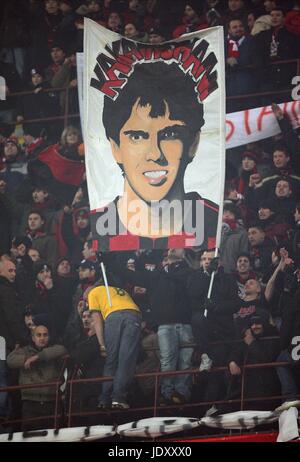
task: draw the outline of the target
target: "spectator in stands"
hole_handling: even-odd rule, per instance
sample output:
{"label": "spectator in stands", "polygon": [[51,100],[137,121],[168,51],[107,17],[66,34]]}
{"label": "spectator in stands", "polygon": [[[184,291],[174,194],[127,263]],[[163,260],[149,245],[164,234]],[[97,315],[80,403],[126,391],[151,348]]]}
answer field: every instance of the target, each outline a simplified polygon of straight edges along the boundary
{"label": "spectator in stands", "polygon": [[84,161],[78,150],[81,143],[81,139],[79,131],[75,127],[67,126],[62,133],[60,143],[53,145],[41,149],[37,156],[31,160],[28,165],[28,169],[31,180],[34,184],[43,185],[47,187],[49,191],[58,202],[63,206],[67,204],[71,204],[74,198],[76,192],[81,183],[85,169]]}
{"label": "spectator in stands", "polygon": [[[252,37],[246,34],[244,23],[239,19],[230,19],[228,26],[228,37],[225,45],[226,61],[226,92],[228,96],[245,94],[254,92],[256,85],[255,77],[249,68],[246,67],[253,65],[253,56],[254,50]],[[237,111],[241,108],[232,102],[229,111]]]}
{"label": "spectator in stands", "polygon": [[[49,89],[49,83],[45,82],[42,71],[37,68],[35,68],[30,71],[31,80],[26,90],[33,92],[30,94],[24,95],[19,106],[17,119],[20,123],[25,120],[24,126],[24,130],[29,133],[35,138],[40,137],[42,132],[45,131],[45,122],[26,123],[26,120],[42,119],[59,115],[59,110],[57,94],[53,92],[45,92],[44,90]],[[47,133],[51,133],[48,128]]]}
{"label": "spectator in stands", "polygon": [[27,175],[27,163],[24,155],[19,144],[17,139],[12,136],[7,139],[4,143],[3,159],[2,160],[9,172],[18,172],[23,175]]}
{"label": "spectator in stands", "polygon": [[[191,343],[193,339],[191,325],[191,314],[186,286],[187,278],[191,271],[184,259],[184,249],[169,249],[165,268],[154,269],[154,271],[131,269],[122,270],[126,282],[146,289],[149,297],[149,304],[151,311],[151,318],[158,327],[158,340],[160,352],[161,370],[163,371],[191,369],[192,348],[181,348],[182,344]],[[163,378],[161,382],[161,395],[160,404],[164,405],[170,403],[181,404],[191,400],[191,375],[179,375],[174,377],[170,376]],[[182,306],[186,307],[182,311]]]}
{"label": "spectator in stands", "polygon": [[[0,258],[0,335],[5,341],[5,357],[16,348],[24,343],[26,336],[22,318],[22,314],[18,297],[15,286],[16,270],[16,266],[10,257],[6,255],[1,255]],[[0,363],[0,387],[4,387],[8,386],[8,375],[7,373],[6,362],[1,354]],[[7,418],[8,410],[7,393],[5,392],[0,393],[0,418]]]}
{"label": "spectator in stands", "polygon": [[63,315],[66,319],[65,324],[66,324],[73,310],[73,299],[78,282],[77,278],[72,270],[72,266],[70,261],[65,257],[63,257],[58,260],[53,273],[53,278],[54,286],[62,298],[61,302],[65,314]]}
{"label": "spectator in stands", "polygon": [[14,65],[9,63],[4,62],[3,53],[2,51],[0,54],[0,73],[1,77],[5,79],[5,99],[1,100],[0,115],[0,123],[9,123],[13,121],[15,116],[16,102],[16,98],[10,95],[16,92],[21,91],[22,87],[22,83],[17,71]]}
{"label": "spectator in stands", "polygon": [[53,46],[53,44],[58,42],[67,43],[74,43],[75,37],[75,30],[73,22],[68,23],[59,8],[59,4],[58,0],[45,0],[43,4],[35,2],[31,4],[31,9],[32,19],[31,23],[32,27],[32,62],[37,63],[42,67],[49,65],[49,51]]}
{"label": "spectator in stands", "polygon": [[83,259],[90,260],[94,262],[98,261],[97,260],[97,255],[95,250],[93,249],[92,244],[92,239],[87,239],[84,243],[82,253]]}
{"label": "spectator in stands", "polygon": [[300,1],[298,0],[294,0],[294,5],[292,9],[287,12],[285,19],[285,26],[288,31],[298,36],[299,38],[300,34]]}
{"label": "spectator in stands", "polygon": [[297,42],[294,35],[289,32],[284,25],[285,17],[284,11],[277,7],[270,11],[272,29],[258,33],[255,38],[256,42],[255,46],[256,52],[254,56],[255,64],[259,72],[260,91],[273,91],[282,89],[285,86],[290,84],[292,78],[295,74],[295,67],[292,65],[269,65],[275,61],[292,59],[298,57]]}
{"label": "spectator in stands", "polygon": [[[143,322],[142,325],[142,351],[137,363],[136,374],[141,374],[159,371],[160,367],[159,346],[157,333],[152,330],[149,326]],[[155,391],[155,377],[149,377],[137,379],[138,389],[138,396],[142,395],[141,398],[141,404],[143,405],[147,404],[152,405],[153,403],[153,398]]]}
{"label": "spectator in stands", "polygon": [[30,341],[31,336],[33,331],[36,326],[34,322],[34,318],[32,313],[30,305],[26,307],[24,311],[24,323],[26,327],[27,331],[27,336]]}
{"label": "spectator in stands", "polygon": [[78,306],[83,305],[85,298],[86,291],[94,285],[97,279],[97,261],[83,260],[79,263],[78,269],[79,283],[76,288],[73,300],[73,308],[69,318],[68,323],[72,325],[74,324],[78,325]]}
{"label": "spectator in stands", "polygon": [[22,299],[22,304],[26,305],[31,303],[31,289],[34,282],[32,272],[33,266],[33,262],[28,254],[29,250],[31,249],[32,243],[30,239],[26,236],[19,235],[19,236],[14,237],[12,241],[11,254],[15,261],[17,270],[16,275],[16,285],[19,295],[21,301]]}
{"label": "spectator in stands", "polygon": [[[24,347],[16,349],[9,354],[7,360],[9,367],[13,369],[19,369],[19,385],[25,385],[34,383],[41,384],[58,380],[61,371],[62,361],[62,357],[67,354],[66,349],[61,345],[50,343],[50,335],[48,326],[42,325],[37,325],[32,332],[32,343]],[[48,419],[43,419],[31,422],[31,421],[26,422],[26,419],[31,419],[53,415],[55,411],[55,400],[56,388],[51,386],[40,388],[28,388],[22,389],[22,417],[24,421],[22,425],[23,430],[30,430],[42,428],[51,428],[52,422]]]}
{"label": "spectator in stands", "polygon": [[269,238],[277,244],[283,243],[288,240],[289,230],[291,229],[291,225],[284,220],[276,211],[277,209],[275,201],[269,200],[265,200],[260,202],[258,209],[258,217],[260,225],[263,229],[267,238]]}
{"label": "spectator in stands", "polygon": [[294,193],[292,189],[291,182],[288,180],[279,180],[276,184],[275,191],[276,209],[278,213],[283,217],[286,222],[290,224],[293,223],[293,216],[295,208],[296,202]]}
{"label": "spectator in stands", "polygon": [[266,274],[271,263],[271,257],[273,249],[276,245],[271,240],[267,238],[265,233],[260,224],[250,226],[248,230],[248,238],[250,247],[251,265],[253,269],[257,274],[259,280],[263,280]]}
{"label": "spectator in stands", "polygon": [[256,279],[256,275],[251,269],[250,259],[250,255],[247,253],[243,253],[238,256],[238,257],[236,261],[236,271],[232,273],[235,277],[237,282],[238,288],[238,294],[241,299],[243,299],[245,295],[245,285],[247,281],[251,279],[255,280]]}
{"label": "spectator in stands", "polygon": [[13,350],[16,346],[21,344],[24,339],[24,332],[22,328],[22,323],[20,305],[20,301],[17,294],[15,285],[16,273],[16,265],[10,257],[6,255],[2,255],[0,258],[0,288],[1,312],[0,335],[5,338],[7,351]]}
{"label": "spectator in stands", "polygon": [[61,341],[73,306],[70,304],[71,294],[66,292],[64,285],[57,283],[57,278],[53,279],[52,274],[52,270],[45,261],[41,260],[33,264],[33,273],[35,282],[32,294],[32,310],[35,320],[37,316],[47,317],[48,324],[52,331],[52,338]]}
{"label": "spectator in stands", "polygon": [[285,147],[281,145],[275,147],[273,154],[273,167],[270,175],[263,179],[254,186],[255,194],[255,200],[258,201],[264,199],[269,199],[274,197],[275,186],[280,179],[289,181],[295,194],[299,195],[300,189],[300,176],[298,176],[290,165],[290,156]]}
{"label": "spectator in stands", "polygon": [[[250,318],[247,326],[243,332],[243,342],[237,344],[233,347],[229,357],[228,364],[229,370],[231,377],[230,386],[227,393],[227,399],[236,398],[241,392],[241,382],[242,368],[244,365],[266,363],[275,361],[278,355],[279,349],[279,339],[263,339],[263,337],[270,336],[275,336],[277,333],[276,329],[268,323],[268,319],[261,315],[255,315]],[[255,369],[246,369],[244,373],[244,398],[259,398],[278,394],[279,385],[274,368],[259,368]],[[269,402],[259,401],[247,403],[247,409],[269,409]]]}
{"label": "spectator in stands", "polygon": [[247,21],[247,14],[246,1],[244,0],[228,0],[227,4],[228,8],[224,15],[224,21],[227,25],[229,21],[233,19],[237,19],[241,20],[245,25]]}
{"label": "spectator in stands", "polygon": [[172,35],[174,39],[184,34],[207,28],[208,26],[205,15],[203,15],[203,6],[196,0],[190,0],[185,2],[185,6],[183,20],[182,19],[183,24],[179,26],[173,31]]}
{"label": "spectator in stands", "polygon": [[[254,279],[250,279],[245,283],[244,292],[244,296],[242,300],[239,304],[239,309],[235,312],[233,316],[235,325],[235,333],[237,338],[240,338],[244,328],[247,327],[247,324],[252,315],[256,315],[255,314],[264,316],[268,320],[270,319],[269,306],[268,302],[269,300],[269,293],[266,288],[266,293],[262,293],[262,287],[259,281]],[[266,295],[268,298],[267,300]]]}
{"label": "spectator in stands", "polygon": [[[99,354],[99,345],[92,319],[92,314],[88,309],[84,309],[81,318],[82,328],[81,330],[82,334],[73,349],[70,350],[70,357],[79,368],[79,378],[87,378],[101,377],[103,374],[103,370],[105,358]],[[94,410],[97,405],[97,399],[99,395],[99,383],[82,383],[76,390],[78,393],[80,400],[80,410]]]}
{"label": "spectator in stands", "polygon": [[1,178],[1,173],[0,175],[0,231],[1,235],[0,246],[0,255],[5,253],[9,253],[10,249],[12,229],[13,215],[12,211],[9,206],[9,205],[5,199],[5,195],[6,183]]}
{"label": "spectator in stands", "polygon": [[123,24],[122,23],[122,18],[120,14],[116,11],[111,11],[108,17],[107,22],[107,28],[114,32],[119,33],[121,33]]}
{"label": "spectator in stands", "polygon": [[2,52],[5,56],[5,62],[12,64],[14,64],[19,75],[22,80],[24,79],[27,71],[28,61],[28,48],[31,44],[30,23],[30,14],[28,10],[28,3],[23,0],[11,0],[13,1],[3,3],[2,20],[2,25],[0,35],[0,40]]}
{"label": "spectator in stands", "polygon": [[31,258],[33,262],[39,261],[41,258],[39,251],[36,249],[32,249],[32,248],[28,250],[28,254],[30,258]]}
{"label": "spectator in stands", "polygon": [[53,43],[53,44],[50,50],[50,54],[52,62],[45,70],[45,79],[46,81],[51,83],[55,75],[61,68],[63,64],[66,57],[66,55],[63,44],[57,43]]}
{"label": "spectator in stands", "polygon": [[[291,352],[296,345],[293,339],[299,339],[300,329],[299,302],[300,288],[299,268],[297,265],[297,270],[295,275],[294,269],[296,269],[292,266],[290,271],[287,271],[284,282],[284,289],[282,293],[282,304],[283,308],[282,313],[282,323],[280,331],[280,339],[281,351],[278,357],[277,362],[286,361],[293,365],[297,365],[299,359]],[[279,379],[280,378],[282,399],[285,406],[286,402],[294,401],[299,391],[299,389],[296,378],[296,370],[289,366],[280,366],[276,368]]]}
{"label": "spectator in stands", "polygon": [[222,18],[224,11],[224,3],[220,0],[206,0],[205,3],[206,19],[209,26],[210,27],[221,25],[223,20]]}
{"label": "spectator in stands", "polygon": [[[68,104],[68,110],[70,114],[79,113],[78,93],[77,84],[77,70],[76,53],[76,49],[72,49],[67,55],[62,65],[55,74],[51,80],[51,84],[53,88],[69,87]],[[60,103],[62,114],[65,110],[66,98],[66,92],[62,91],[60,95]]]}
{"label": "spectator in stands", "polygon": [[249,183],[250,176],[257,173],[258,171],[257,167],[258,159],[257,155],[255,152],[249,151],[244,151],[242,154],[241,159],[242,157],[242,162],[240,174],[238,181],[237,190],[238,193],[244,195],[246,190],[247,190]]}
{"label": "spectator in stands", "polygon": [[149,39],[149,38],[147,33],[143,33],[139,30],[138,25],[134,23],[129,22],[125,24],[124,29],[124,36],[129,39],[141,42],[143,42],[147,43]]}
{"label": "spectator in stands", "polygon": [[254,8],[251,12],[251,9],[248,13],[247,20],[247,27],[248,31],[252,36],[252,32],[256,21],[259,16],[259,14],[258,10],[254,10]]}
{"label": "spectator in stands", "polygon": [[264,0],[263,4],[265,12],[265,13],[270,14],[272,10],[278,6],[278,0]]}
{"label": "spectator in stands", "polygon": [[160,27],[153,27],[149,29],[149,43],[155,45],[162,43],[166,41],[166,32]]}
{"label": "spectator in stands", "polygon": [[286,167],[291,174],[300,175],[300,171],[298,159],[298,155],[300,148],[300,141],[297,135],[297,131],[293,129],[290,119],[282,110],[276,103],[272,103],[272,109],[280,127],[282,134],[284,142],[288,149],[288,153],[290,160]]}
{"label": "spectator in stands", "polygon": [[70,258],[72,262],[76,264],[80,261],[82,254],[82,249],[85,241],[90,235],[90,220],[89,218],[90,212],[88,207],[77,207],[72,210],[68,207],[64,207],[64,213],[62,218],[61,227],[61,231],[62,237],[67,247],[67,254]]}
{"label": "spectator in stands", "polygon": [[295,225],[293,232],[290,239],[291,241],[293,258],[298,268],[300,265],[300,203],[297,203],[295,209],[294,217]]}
{"label": "spectator in stands", "polygon": [[[44,228],[47,233],[51,233],[55,216],[54,203],[48,192],[46,187],[38,186],[33,188],[29,185],[28,191],[23,187],[24,183],[23,183],[14,197],[11,196],[5,192],[3,194],[3,199],[7,206],[13,213],[14,221],[12,228],[13,233],[25,234],[28,229],[28,216],[33,211],[40,211],[43,215],[45,219],[45,224]],[[18,202],[19,197],[23,202]]]}
{"label": "spectator in stands", "polygon": [[5,194],[9,196],[15,194],[18,189],[24,180],[24,176],[21,172],[11,170],[9,162],[5,162],[1,164],[0,177],[1,187],[0,192],[2,196],[2,200],[6,201]]}
{"label": "spectator in stands", "polygon": [[223,214],[222,233],[220,249],[220,260],[225,272],[230,273],[234,271],[236,266],[236,261],[239,254],[243,252],[247,252],[249,247],[247,231],[238,219],[238,211],[234,204],[224,204]]}
{"label": "spectator in stands", "polygon": [[141,315],[138,307],[127,293],[122,289],[117,287],[109,286],[109,291],[111,299],[111,306],[108,300],[105,286],[101,285],[91,290],[88,296],[88,301],[89,309],[92,313],[92,320],[93,320],[99,345],[99,354],[107,354],[103,374],[105,376],[114,376],[113,382],[103,382],[101,395],[99,399],[98,407],[104,409],[111,406],[114,409],[128,409],[127,394],[135,372],[138,355],[140,347],[141,325]]}
{"label": "spectator in stands", "polygon": [[57,244],[55,240],[51,235],[47,234],[44,230],[45,223],[45,219],[41,211],[36,210],[32,210],[28,215],[28,226],[26,234],[32,241],[32,247],[38,250],[42,258],[46,260],[50,264],[54,267],[57,259]]}
{"label": "spectator in stands", "polygon": [[[208,371],[212,366],[217,367],[226,364],[227,359],[230,349],[230,343],[234,338],[234,332],[233,315],[238,309],[240,301],[238,294],[237,284],[232,275],[224,273],[223,269],[218,264],[218,260],[213,258],[215,252],[209,251],[205,251],[202,257],[202,267],[191,274],[188,284],[188,291],[191,301],[191,305],[193,312],[192,321],[192,325],[194,337],[199,349],[202,353],[201,358],[200,371]],[[213,402],[223,397],[224,379],[223,374],[219,372],[208,377],[208,381],[203,400]],[[215,272],[214,282],[210,299],[207,298],[211,275],[214,270]],[[212,342],[225,342],[225,344],[212,344]]]}

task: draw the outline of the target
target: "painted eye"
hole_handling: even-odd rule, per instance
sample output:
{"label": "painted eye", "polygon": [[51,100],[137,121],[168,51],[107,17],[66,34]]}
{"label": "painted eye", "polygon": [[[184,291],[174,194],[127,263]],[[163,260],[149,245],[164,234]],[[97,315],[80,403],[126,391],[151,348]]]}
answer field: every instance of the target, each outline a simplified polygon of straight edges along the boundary
{"label": "painted eye", "polygon": [[145,139],[145,135],[144,137],[141,133],[131,133],[126,135],[128,136],[128,137],[130,141],[134,142],[138,142],[144,139]]}
{"label": "painted eye", "polygon": [[176,130],[168,130],[164,132],[163,132],[161,136],[162,139],[165,140],[170,140],[177,139],[178,137],[178,131]]}

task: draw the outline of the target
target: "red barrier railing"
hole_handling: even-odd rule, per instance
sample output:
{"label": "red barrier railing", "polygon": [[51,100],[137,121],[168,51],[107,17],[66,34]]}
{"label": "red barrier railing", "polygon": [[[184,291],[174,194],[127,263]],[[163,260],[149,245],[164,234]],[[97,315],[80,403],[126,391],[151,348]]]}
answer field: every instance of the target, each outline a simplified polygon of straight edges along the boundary
{"label": "red barrier railing", "polygon": [[[197,409],[213,405],[239,405],[240,410],[245,409],[245,403],[260,402],[260,401],[277,402],[285,397],[281,395],[246,398],[244,397],[245,377],[245,372],[250,369],[258,369],[271,368],[285,366],[292,367],[291,363],[286,361],[278,362],[255,364],[246,364],[241,366],[242,376],[241,397],[236,399],[211,401],[204,402],[200,401],[177,405],[168,405],[162,407],[158,405],[159,387],[159,378],[168,376],[185,375],[189,374],[193,376],[203,374],[198,368],[181,371],[155,372],[136,374],[135,379],[151,378],[155,377],[155,383],[154,402],[152,406],[136,407],[125,410],[101,410],[81,412],[72,412],[74,389],[76,385],[92,383],[101,383],[107,381],[112,381],[114,377],[80,378],[75,378],[79,367],[75,367],[72,373],[71,378],[67,380],[68,397],[68,401],[66,405],[66,411],[64,415],[59,413],[60,387],[64,383],[62,379],[62,375],[66,367],[67,359],[65,359],[62,366],[59,379],[56,381],[40,384],[20,385],[0,388],[0,393],[5,391],[12,392],[29,388],[42,388],[51,386],[56,387],[55,410],[54,415],[25,419],[6,420],[5,425],[12,425],[27,422],[49,419],[53,419],[53,428],[57,430],[60,418],[63,426],[72,427],[74,418],[86,418],[88,423],[89,418],[94,416],[105,415],[114,419],[118,413],[129,415],[132,413],[137,414],[143,413],[155,417],[161,412],[178,410],[181,412],[187,409]],[[214,367],[209,372],[209,374],[228,371],[228,366]],[[300,394],[295,397],[300,398]]]}

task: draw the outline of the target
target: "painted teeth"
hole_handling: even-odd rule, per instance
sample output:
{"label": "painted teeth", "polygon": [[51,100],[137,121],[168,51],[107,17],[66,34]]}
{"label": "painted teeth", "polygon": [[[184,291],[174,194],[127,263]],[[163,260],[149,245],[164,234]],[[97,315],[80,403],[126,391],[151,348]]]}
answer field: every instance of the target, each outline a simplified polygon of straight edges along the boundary
{"label": "painted teeth", "polygon": [[152,178],[159,178],[159,177],[164,175],[168,172],[164,171],[154,171],[150,172],[146,172],[143,174],[147,177]]}

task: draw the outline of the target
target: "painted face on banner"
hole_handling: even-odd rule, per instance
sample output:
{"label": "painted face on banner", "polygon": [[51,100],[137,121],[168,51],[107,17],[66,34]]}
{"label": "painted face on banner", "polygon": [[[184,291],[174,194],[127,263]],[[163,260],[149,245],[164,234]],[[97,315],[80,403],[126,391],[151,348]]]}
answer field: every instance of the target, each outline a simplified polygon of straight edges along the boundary
{"label": "painted face on banner", "polygon": [[139,105],[138,99],[133,107],[129,118],[120,130],[120,142],[119,146],[111,139],[111,143],[113,154],[117,162],[122,165],[125,175],[126,180],[133,191],[141,198],[146,201],[157,200],[161,200],[166,197],[173,185],[177,177],[179,170],[184,149],[183,148],[182,133],[184,129],[185,125],[183,121],[170,119],[169,109],[167,108],[165,115],[153,118],[149,115],[151,111],[151,106],[147,105],[143,107]]}

